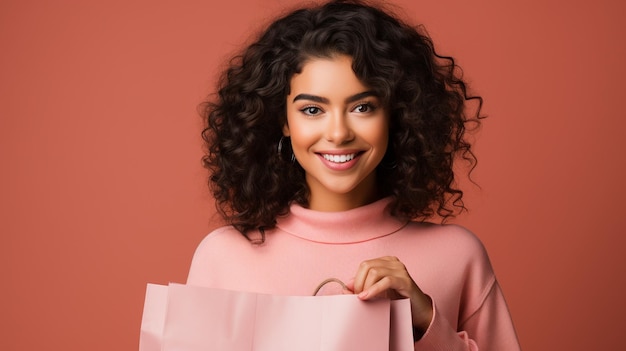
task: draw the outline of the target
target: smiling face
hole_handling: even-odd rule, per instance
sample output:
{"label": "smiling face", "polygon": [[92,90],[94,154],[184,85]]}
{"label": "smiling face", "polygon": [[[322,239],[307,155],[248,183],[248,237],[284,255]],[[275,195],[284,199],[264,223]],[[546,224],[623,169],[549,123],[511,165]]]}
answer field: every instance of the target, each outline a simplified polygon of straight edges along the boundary
{"label": "smiling face", "polygon": [[361,206],[378,199],[375,170],[387,150],[389,122],[388,114],[377,95],[357,78],[351,67],[352,59],[347,56],[336,56],[331,58],[314,58],[305,63],[301,72],[292,77],[286,103],[287,115],[287,123],[283,129],[283,134],[290,137],[294,154],[298,162],[306,172],[306,181],[310,191],[309,208],[321,211],[341,211]]}

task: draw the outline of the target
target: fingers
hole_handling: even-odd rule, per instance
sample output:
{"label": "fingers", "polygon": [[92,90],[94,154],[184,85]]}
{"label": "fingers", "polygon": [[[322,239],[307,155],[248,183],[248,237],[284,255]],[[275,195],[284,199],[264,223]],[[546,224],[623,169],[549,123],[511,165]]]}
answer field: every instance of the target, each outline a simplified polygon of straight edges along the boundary
{"label": "fingers", "polygon": [[414,327],[421,332],[425,332],[429,326],[433,316],[432,301],[428,296],[424,294],[411,277],[403,263],[396,257],[388,256],[362,262],[358,269],[354,280],[348,284],[348,288],[354,292],[361,300],[367,300],[376,297],[387,297],[393,299],[397,299],[403,297],[409,298],[411,302],[411,313]]}
{"label": "fingers", "polygon": [[353,291],[355,290],[354,285],[355,279],[353,278],[346,283],[347,291],[350,291],[348,292],[352,294],[356,293]]}
{"label": "fingers", "polygon": [[376,281],[370,285],[366,285],[366,288],[362,292],[358,294],[358,297],[365,300],[370,298],[377,297],[382,297],[397,298],[397,296],[390,294],[393,292],[392,281],[390,277],[386,276]]}
{"label": "fingers", "polygon": [[361,299],[367,299],[375,297],[386,296],[391,298],[410,297],[411,291],[415,284],[409,275],[404,265],[396,257],[388,256],[362,262],[358,269],[353,283],[349,286]]}

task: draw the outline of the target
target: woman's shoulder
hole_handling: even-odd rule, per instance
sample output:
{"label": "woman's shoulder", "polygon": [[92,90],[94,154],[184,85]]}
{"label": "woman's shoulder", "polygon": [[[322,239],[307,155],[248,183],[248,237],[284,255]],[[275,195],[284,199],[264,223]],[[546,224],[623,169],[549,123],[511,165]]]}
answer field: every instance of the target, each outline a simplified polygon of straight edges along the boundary
{"label": "woman's shoulder", "polygon": [[[434,282],[428,289],[436,290],[444,286],[451,290],[458,289],[471,289],[476,296],[483,296],[489,289],[495,281],[495,274],[486,249],[479,237],[465,227],[455,224],[439,224],[412,223],[406,228],[410,230],[405,237],[412,237],[413,242],[405,245],[408,247],[419,248],[419,254],[415,254],[416,258],[410,258],[412,263],[420,267],[424,262],[428,262],[429,272],[435,272],[430,281]],[[448,278],[444,284],[440,280],[441,275]],[[459,284],[467,287],[461,288]]]}
{"label": "woman's shoulder", "polygon": [[461,267],[472,267],[477,270],[487,272],[492,272],[491,263],[487,251],[483,243],[478,236],[471,231],[461,225],[453,224],[409,223],[405,229],[406,233],[404,239],[412,242],[407,244],[408,247],[419,247],[425,254],[434,259]]}
{"label": "woman's shoulder", "polygon": [[210,286],[214,285],[215,281],[223,280],[224,272],[218,267],[227,266],[236,263],[237,259],[244,257],[246,253],[246,250],[250,250],[253,245],[248,239],[232,226],[223,226],[212,231],[203,238],[195,250],[189,272],[187,284]]}
{"label": "woman's shoulder", "polygon": [[252,242],[248,239],[240,232],[232,226],[228,225],[217,228],[208,233],[200,242],[195,251],[195,255],[197,255],[216,250],[222,251],[225,247],[238,246],[245,244],[247,247]]}
{"label": "woman's shoulder", "polygon": [[472,250],[473,251],[484,251],[485,249],[483,244],[479,237],[467,228],[457,224],[439,224],[424,222],[409,222],[405,229],[410,235],[415,235],[421,239],[430,241],[437,244],[454,247],[464,247]]}
{"label": "woman's shoulder", "polygon": [[230,225],[225,225],[212,230],[207,234],[201,242],[204,242],[214,240],[224,240],[225,238],[229,238],[233,236],[244,236],[236,229]]}

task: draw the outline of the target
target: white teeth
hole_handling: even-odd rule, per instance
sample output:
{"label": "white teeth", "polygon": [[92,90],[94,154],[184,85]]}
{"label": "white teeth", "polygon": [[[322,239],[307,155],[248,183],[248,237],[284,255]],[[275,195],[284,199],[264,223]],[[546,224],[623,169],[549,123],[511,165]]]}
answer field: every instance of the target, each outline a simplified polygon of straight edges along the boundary
{"label": "white teeth", "polygon": [[338,163],[344,163],[349,161],[353,159],[356,155],[357,154],[353,154],[335,155],[323,154],[324,159],[325,159],[331,162]]}

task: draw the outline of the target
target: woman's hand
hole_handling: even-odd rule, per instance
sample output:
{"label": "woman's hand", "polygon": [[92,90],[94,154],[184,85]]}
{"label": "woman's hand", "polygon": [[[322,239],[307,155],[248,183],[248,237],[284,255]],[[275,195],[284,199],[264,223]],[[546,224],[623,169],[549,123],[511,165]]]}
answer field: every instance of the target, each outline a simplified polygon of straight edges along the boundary
{"label": "woman's hand", "polygon": [[422,336],[429,326],[433,316],[432,301],[429,296],[425,295],[410,276],[403,263],[396,257],[388,256],[361,262],[353,282],[349,282],[348,287],[353,293],[357,294],[360,299],[367,300],[377,297],[387,297],[391,299],[409,298],[411,303],[413,325]]}

